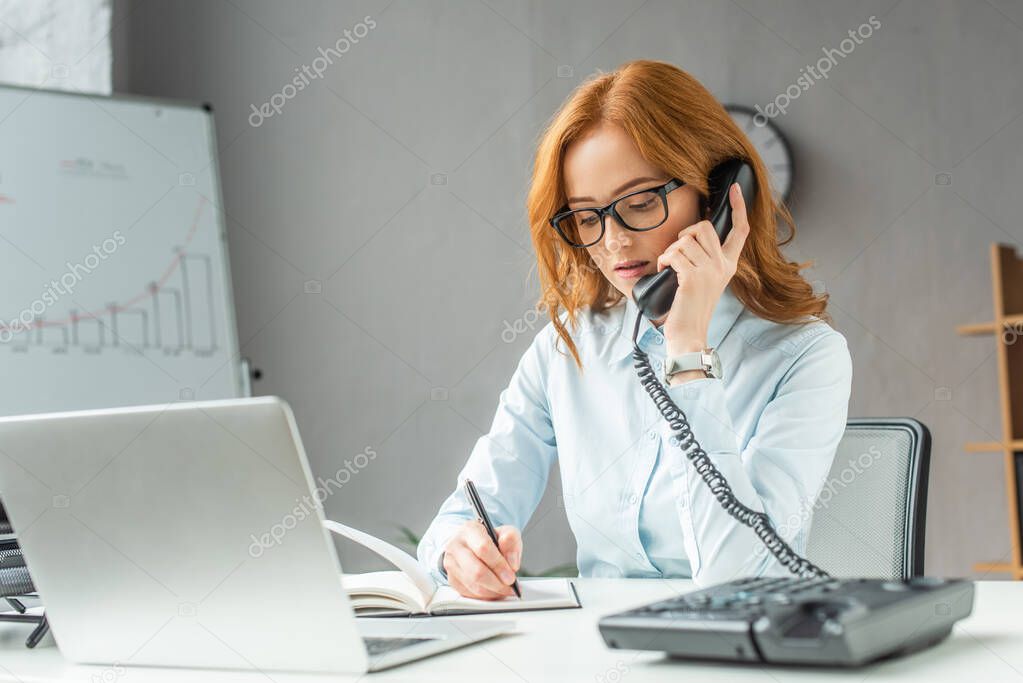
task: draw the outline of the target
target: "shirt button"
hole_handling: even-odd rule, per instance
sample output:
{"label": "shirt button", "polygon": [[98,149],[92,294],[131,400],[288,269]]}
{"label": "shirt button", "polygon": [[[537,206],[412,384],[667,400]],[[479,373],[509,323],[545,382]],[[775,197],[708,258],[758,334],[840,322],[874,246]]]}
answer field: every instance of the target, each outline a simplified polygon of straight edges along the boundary
{"label": "shirt button", "polygon": [[655,370],[659,371],[663,368],[663,364],[662,362],[658,360],[653,363]]}
{"label": "shirt button", "polygon": [[662,344],[664,339],[660,336],[656,336],[654,339],[654,343],[658,345]]}
{"label": "shirt button", "polygon": [[653,431],[649,431],[651,432],[648,432],[648,439],[653,440],[657,438],[657,433]]}
{"label": "shirt button", "polygon": [[629,502],[631,505],[635,505],[638,501],[638,497],[634,494],[629,497]]}

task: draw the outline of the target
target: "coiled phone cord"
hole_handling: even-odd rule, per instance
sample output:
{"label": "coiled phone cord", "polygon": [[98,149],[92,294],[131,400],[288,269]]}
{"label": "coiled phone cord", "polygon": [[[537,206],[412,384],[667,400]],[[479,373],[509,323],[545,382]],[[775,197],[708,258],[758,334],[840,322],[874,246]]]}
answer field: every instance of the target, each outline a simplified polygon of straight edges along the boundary
{"label": "coiled phone cord", "polygon": [[633,353],[634,365],[642,385],[674,432],[675,441],[708,487],[718,502],[729,515],[754,531],[757,537],[782,565],[795,575],[808,578],[827,578],[829,574],[797,553],[777,533],[766,513],[752,510],[737,499],[727,481],[695,439],[685,414],[674,402],[657,377],[650,363],[648,354],[641,350],[637,340],[642,316],[641,312],[637,317],[633,333]]}

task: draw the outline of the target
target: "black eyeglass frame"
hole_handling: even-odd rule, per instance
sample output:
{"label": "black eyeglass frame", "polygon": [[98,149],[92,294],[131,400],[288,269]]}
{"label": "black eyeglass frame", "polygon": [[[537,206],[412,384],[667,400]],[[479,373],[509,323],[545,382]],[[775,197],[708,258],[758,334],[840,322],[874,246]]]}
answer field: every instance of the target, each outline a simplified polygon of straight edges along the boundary
{"label": "black eyeglass frame", "polygon": [[[611,215],[625,228],[630,231],[639,232],[649,231],[661,226],[667,219],[669,214],[667,202],[667,194],[674,190],[684,186],[685,182],[676,178],[672,178],[663,185],[634,191],[616,199],[604,207],[586,207],[570,210],[566,208],[559,212],[549,220],[550,224],[568,245],[575,248],[586,248],[601,242],[606,232],[606,216]],[[660,197],[664,211],[664,217],[660,222],[653,226],[642,228],[636,228],[629,225],[619,213],[616,204],[633,196],[653,192]],[[601,228],[599,236],[591,242],[584,244],[575,243],[562,228],[560,223],[574,214],[583,211],[594,212],[598,214],[601,222]]]}

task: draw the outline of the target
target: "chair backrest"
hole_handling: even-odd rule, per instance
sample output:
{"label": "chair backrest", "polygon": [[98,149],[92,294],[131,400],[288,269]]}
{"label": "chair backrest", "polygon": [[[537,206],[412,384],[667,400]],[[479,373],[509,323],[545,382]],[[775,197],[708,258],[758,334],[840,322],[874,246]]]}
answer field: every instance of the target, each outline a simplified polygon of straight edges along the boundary
{"label": "chair backrest", "polygon": [[1,502],[0,504],[0,598],[28,595],[35,592],[35,588],[27,569],[19,546],[14,538],[13,529]]}
{"label": "chair backrest", "polygon": [[14,540],[0,541],[0,598],[24,596],[34,593],[36,589],[29,574],[20,548]]}
{"label": "chair backrest", "polygon": [[927,427],[913,418],[855,418],[849,420],[827,480],[814,505],[806,551],[807,557],[833,575],[893,578],[905,578],[923,574],[925,520],[931,437]]}

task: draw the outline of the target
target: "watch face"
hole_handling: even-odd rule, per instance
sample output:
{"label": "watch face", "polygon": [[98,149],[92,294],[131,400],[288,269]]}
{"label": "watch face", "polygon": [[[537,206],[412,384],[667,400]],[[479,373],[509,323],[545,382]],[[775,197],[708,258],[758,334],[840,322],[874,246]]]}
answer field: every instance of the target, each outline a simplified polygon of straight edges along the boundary
{"label": "watch face", "polygon": [[711,356],[711,368],[712,373],[715,378],[722,378],[722,368],[719,356],[716,351],[712,351]]}
{"label": "watch face", "polygon": [[793,177],[793,164],[790,148],[784,136],[771,120],[752,109],[739,105],[726,105],[726,109],[739,127],[748,137],[763,161],[769,173],[773,190],[783,201],[787,201],[791,190]]}
{"label": "watch face", "polygon": [[710,377],[721,379],[722,375],[720,359],[718,354],[715,349],[710,349],[709,352],[704,352],[702,355],[702,363],[705,373]]}

